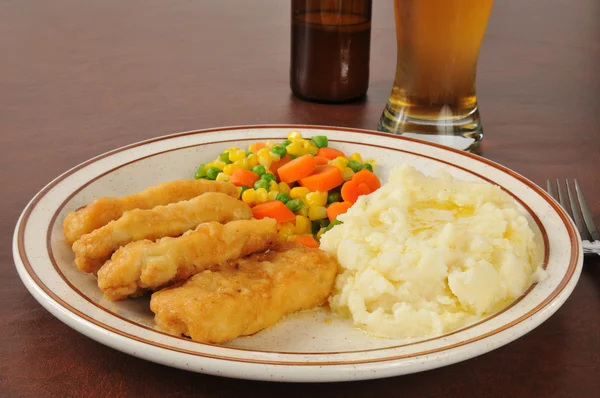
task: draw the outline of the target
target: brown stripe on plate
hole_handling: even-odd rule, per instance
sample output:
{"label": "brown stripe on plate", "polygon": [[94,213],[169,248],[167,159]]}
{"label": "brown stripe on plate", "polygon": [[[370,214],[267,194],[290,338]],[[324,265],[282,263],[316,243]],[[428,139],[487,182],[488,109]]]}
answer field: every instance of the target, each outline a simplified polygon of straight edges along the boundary
{"label": "brown stripe on plate", "polygon": [[[107,171],[86,182],[65,199],[53,215],[47,233],[47,248],[50,259],[56,271],[67,285],[84,299],[96,307],[128,323],[156,333],[202,345],[225,347],[235,350],[266,353],[271,353],[295,355],[313,355],[344,354],[377,351],[392,349],[428,342],[450,336],[477,326],[502,314],[520,302],[533,288],[535,284],[528,289],[518,298],[502,309],[479,321],[445,334],[425,339],[388,347],[360,350],[333,352],[322,352],[274,351],[251,349],[218,345],[197,342],[181,336],[176,336],[131,320],[111,311],[90,298],[73,285],[59,268],[51,247],[51,232],[58,216],[70,199],[93,182],[102,177],[126,166],[151,157],[178,150],[222,143],[252,141],[272,139],[272,137],[256,137],[245,139],[237,139],[185,146],[163,151],[136,159]],[[549,257],[549,248],[547,232],[536,214],[519,198],[510,191],[491,180],[470,170],[454,164],[428,156],[414,153],[409,151],[372,144],[340,140],[329,140],[333,142],[338,142],[373,147],[400,152],[425,158],[456,168],[473,175],[489,183],[499,186],[521,204],[532,217],[540,230],[544,244],[544,258],[542,266],[545,270]]]}
{"label": "brown stripe on plate", "polygon": [[[50,183],[35,197],[27,208],[19,225],[18,236],[19,254],[28,273],[43,291],[55,301],[79,317],[100,327],[127,338],[157,347],[188,354],[224,360],[279,365],[291,365],[314,366],[368,363],[396,360],[444,351],[471,343],[501,332],[532,316],[551,302],[565,287],[575,272],[580,249],[575,231],[561,207],[541,189],[520,175],[507,168],[489,160],[472,154],[448,148],[438,144],[421,141],[416,139],[357,129],[301,125],[267,125],[263,126],[242,126],[177,133],[140,142],[116,149],[82,163],[63,174]],[[528,313],[497,329],[465,341],[427,351],[407,355],[356,361],[302,362],[251,360],[197,352],[178,348],[154,342],[124,332],[111,326],[101,323],[69,305],[45,286],[33,270],[25,252],[24,243],[25,225],[36,205],[46,193],[62,180],[84,167],[113,154],[142,145],[182,136],[209,133],[218,131],[248,129],[262,129],[260,128],[311,129],[319,129],[343,131],[391,138],[418,143],[456,153],[479,161],[506,173],[521,182],[540,195],[559,215],[571,239],[571,258],[566,274],[557,287],[545,300]],[[154,329],[132,322],[109,311],[92,301],[75,288],[64,276],[57,265],[49,246],[49,252],[55,269],[66,283],[83,298],[112,315],[140,327],[162,334]],[[494,182],[471,171],[444,161],[408,151],[358,142],[332,140],[332,141],[385,148],[431,159],[464,170],[489,182]],[[545,246],[544,267],[548,264],[548,238],[544,228],[536,214],[518,198],[509,191],[504,189],[526,208],[540,228]],[[192,145],[165,151],[144,157],[145,158],[174,150],[226,142],[256,140],[261,138],[239,139]],[[102,176],[97,176],[69,196],[53,216],[48,233],[49,234],[58,215],[67,201],[87,185]],[[491,317],[449,334],[431,339],[409,343],[412,345],[445,337],[484,322],[499,314],[498,312]],[[228,350],[274,353],[273,351],[262,351],[219,346]],[[369,350],[344,352],[349,353],[395,349],[401,346]],[[306,355],[307,353],[278,352],[284,355]],[[318,355],[339,354],[341,353],[308,353]],[[130,164],[144,158],[140,158],[126,164]],[[114,169],[102,174],[111,173]],[[190,340],[178,337],[186,341]]]}

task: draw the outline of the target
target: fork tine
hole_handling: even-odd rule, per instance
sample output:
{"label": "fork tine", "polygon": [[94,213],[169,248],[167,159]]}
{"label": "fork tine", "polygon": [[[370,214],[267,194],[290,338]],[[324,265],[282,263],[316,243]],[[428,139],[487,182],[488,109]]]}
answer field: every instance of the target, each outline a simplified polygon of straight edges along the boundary
{"label": "fork tine", "polygon": [[552,183],[550,179],[547,179],[546,186],[547,184],[547,186],[546,190],[550,196],[556,200],[556,199],[553,188]]}
{"label": "fork tine", "polygon": [[583,240],[591,240],[588,232],[584,224],[583,225],[583,220],[581,215],[579,206],[575,199],[575,197],[572,193],[570,185],[569,180],[565,180],[566,189],[572,212],[574,221],[578,229]]}
{"label": "fork tine", "polygon": [[594,223],[593,217],[590,211],[586,201],[583,195],[582,190],[577,179],[575,179],[574,182],[577,195],[584,221],[588,231],[591,236],[592,240],[600,240],[600,234]]}
{"label": "fork tine", "polygon": [[559,202],[563,208],[572,219],[573,219],[573,215],[569,206],[565,198],[564,190],[563,189],[560,183],[559,179],[556,179],[556,186],[558,194]]}

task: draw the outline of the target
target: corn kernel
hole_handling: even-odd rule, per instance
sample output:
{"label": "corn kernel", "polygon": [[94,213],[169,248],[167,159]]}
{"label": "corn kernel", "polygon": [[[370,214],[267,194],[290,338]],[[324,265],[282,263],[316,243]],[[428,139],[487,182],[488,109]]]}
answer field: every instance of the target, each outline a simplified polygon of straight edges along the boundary
{"label": "corn kernel", "polygon": [[287,153],[294,156],[300,156],[303,152],[303,148],[304,150],[302,143],[298,141],[294,141],[286,147]]}
{"label": "corn kernel", "polygon": [[256,153],[256,144],[251,144],[249,147],[249,151],[255,153]]}
{"label": "corn kernel", "polygon": [[338,157],[328,163],[338,168],[342,171],[346,167],[349,160],[345,157]]}
{"label": "corn kernel", "polygon": [[233,162],[241,160],[246,158],[246,152],[238,149],[239,150],[229,152],[229,159]]}
{"label": "corn kernel", "polygon": [[271,164],[273,160],[273,156],[272,158],[269,148],[262,148],[258,151],[257,155],[258,159],[258,163],[268,168]]}
{"label": "corn kernel", "polygon": [[290,190],[291,190],[288,184],[284,182],[280,182],[278,185],[278,188],[281,193],[284,193],[289,194]]}
{"label": "corn kernel", "polygon": [[278,192],[278,185],[276,181],[270,181],[269,184],[269,192]]}
{"label": "corn kernel", "polygon": [[223,169],[226,165],[226,163],[220,160],[216,160],[212,162],[211,162],[212,167],[215,167],[222,171]]}
{"label": "corn kernel", "polygon": [[237,169],[241,168],[242,167],[236,164],[227,164],[223,169],[223,173],[230,175]]}
{"label": "corn kernel", "polygon": [[343,156],[338,156],[340,157],[336,157],[335,161],[336,160],[345,166],[346,166],[349,161],[349,159]]}
{"label": "corn kernel", "polygon": [[342,170],[342,176],[345,181],[352,179],[355,173],[352,169],[348,167],[344,167]]}
{"label": "corn kernel", "polygon": [[220,172],[217,176],[215,180],[218,181],[227,181],[229,180],[229,176],[223,172]]}
{"label": "corn kernel", "polygon": [[308,218],[311,220],[318,220],[322,219],[327,218],[327,212],[326,208],[322,206],[317,206],[319,207],[309,207],[308,214]]}
{"label": "corn kernel", "polygon": [[294,142],[292,141],[298,140],[303,138],[301,133],[297,131],[292,131],[288,134],[287,138],[288,140]]}
{"label": "corn kernel", "polygon": [[275,145],[275,143],[271,140],[267,140],[265,144],[266,148],[268,148],[270,151]]}
{"label": "corn kernel", "polygon": [[238,160],[233,163],[235,165],[239,167],[240,168],[244,168],[244,169],[249,167],[247,159],[241,159],[243,160]]}
{"label": "corn kernel", "polygon": [[308,188],[302,187],[296,187],[291,189],[289,194],[292,199],[304,198],[309,192]]}
{"label": "corn kernel", "polygon": [[295,239],[294,233],[295,229],[295,227],[293,223],[285,223],[280,228],[278,233],[281,240],[287,241],[291,238]]}
{"label": "corn kernel", "polygon": [[374,167],[375,169],[377,162],[373,159],[367,159],[363,162],[366,163],[367,163],[371,165],[373,169]]}
{"label": "corn kernel", "polygon": [[299,210],[295,212],[296,215],[300,215],[306,217],[308,217],[308,208],[309,207],[305,206]]}
{"label": "corn kernel", "polygon": [[310,220],[306,217],[304,216],[298,215],[296,216],[295,229],[295,233],[299,235],[311,233],[311,224]]}
{"label": "corn kernel", "polygon": [[304,140],[303,145],[303,151],[305,154],[308,153],[314,155],[318,152],[318,148],[312,141]]}
{"label": "corn kernel", "polygon": [[252,203],[254,202],[256,198],[256,194],[255,190],[251,188],[252,189],[248,189],[242,193],[242,201],[248,204]]}
{"label": "corn kernel", "polygon": [[309,207],[314,207],[325,206],[327,203],[327,196],[328,196],[327,192],[311,192],[306,195],[306,203],[307,203]]}
{"label": "corn kernel", "polygon": [[253,155],[248,156],[245,160],[248,167],[251,168],[256,167],[254,166],[258,165],[258,158],[256,154],[251,154]]}
{"label": "corn kernel", "polygon": [[269,191],[267,195],[267,199],[268,201],[272,201],[276,200],[276,198],[279,193],[278,191]]}
{"label": "corn kernel", "polygon": [[264,188],[259,188],[255,190],[255,203],[263,203],[267,201],[268,199],[268,191]]}
{"label": "corn kernel", "polygon": [[349,160],[353,160],[357,161],[361,163],[363,162],[362,157],[359,153],[354,153],[350,155]]}

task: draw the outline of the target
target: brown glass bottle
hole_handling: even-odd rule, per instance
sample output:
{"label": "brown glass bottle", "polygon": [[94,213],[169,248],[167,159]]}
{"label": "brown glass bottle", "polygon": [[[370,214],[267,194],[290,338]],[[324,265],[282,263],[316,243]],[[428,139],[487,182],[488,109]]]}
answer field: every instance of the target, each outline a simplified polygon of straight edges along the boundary
{"label": "brown glass bottle", "polygon": [[290,86],[293,93],[302,99],[327,102],[343,102],[359,98],[365,95],[368,90],[372,0],[292,0],[291,48]]}

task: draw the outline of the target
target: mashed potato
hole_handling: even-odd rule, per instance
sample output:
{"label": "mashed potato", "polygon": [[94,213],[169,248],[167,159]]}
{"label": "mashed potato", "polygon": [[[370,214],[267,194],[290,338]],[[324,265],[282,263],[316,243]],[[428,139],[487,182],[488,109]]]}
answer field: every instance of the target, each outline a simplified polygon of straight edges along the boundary
{"label": "mashed potato", "polygon": [[321,237],[321,249],[335,254],[342,268],[330,304],[332,309],[353,319],[356,325],[377,336],[391,338],[412,338],[438,335],[455,329],[500,309],[518,297],[545,272],[540,269],[540,252],[534,241],[534,234],[512,197],[496,186],[486,183],[460,181],[447,174],[429,178],[408,165],[392,170],[390,181],[373,194],[361,197],[346,214],[339,217],[343,224],[335,227]]}

